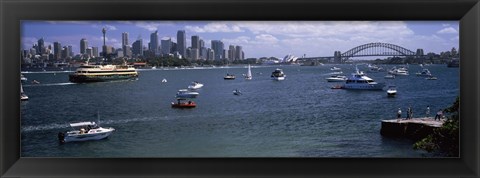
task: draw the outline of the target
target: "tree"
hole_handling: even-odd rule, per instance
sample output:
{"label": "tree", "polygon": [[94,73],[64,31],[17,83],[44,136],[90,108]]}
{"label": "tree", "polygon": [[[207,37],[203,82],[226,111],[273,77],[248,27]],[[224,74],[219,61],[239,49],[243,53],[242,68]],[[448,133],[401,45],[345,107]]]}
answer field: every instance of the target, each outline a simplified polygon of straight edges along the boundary
{"label": "tree", "polygon": [[442,126],[441,128],[435,129],[433,133],[429,135],[425,138],[419,141],[414,144],[414,149],[421,149],[425,150],[429,152],[434,152],[448,156],[455,157],[459,157],[459,112],[458,114],[459,108],[459,98],[457,95],[456,101],[448,108],[444,109],[444,112],[451,113],[451,114]]}

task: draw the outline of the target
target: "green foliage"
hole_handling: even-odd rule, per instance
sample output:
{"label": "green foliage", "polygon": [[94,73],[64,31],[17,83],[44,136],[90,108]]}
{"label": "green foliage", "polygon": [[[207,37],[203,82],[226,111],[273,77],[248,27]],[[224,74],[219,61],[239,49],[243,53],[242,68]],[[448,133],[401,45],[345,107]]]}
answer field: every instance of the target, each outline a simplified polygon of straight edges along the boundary
{"label": "green foliage", "polygon": [[459,157],[459,112],[458,114],[459,108],[459,98],[457,95],[456,101],[448,108],[444,109],[444,111],[451,114],[442,126],[443,127],[434,130],[434,132],[425,138],[419,141],[414,144],[414,149],[421,149],[425,150],[429,152],[435,152],[443,154],[447,156],[455,157]]}

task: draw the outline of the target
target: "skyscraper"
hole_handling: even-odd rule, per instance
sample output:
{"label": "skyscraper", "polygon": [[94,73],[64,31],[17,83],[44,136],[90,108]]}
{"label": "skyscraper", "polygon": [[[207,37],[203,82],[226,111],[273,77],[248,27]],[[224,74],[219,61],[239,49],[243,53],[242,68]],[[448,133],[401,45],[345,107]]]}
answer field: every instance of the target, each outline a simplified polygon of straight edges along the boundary
{"label": "skyscraper", "polygon": [[73,47],[70,45],[68,45],[67,48],[67,56],[69,57],[73,57],[74,55],[73,51]]}
{"label": "skyscraper", "polygon": [[128,32],[123,32],[122,35],[122,49],[123,47],[124,46],[125,46],[129,45],[128,38]]}
{"label": "skyscraper", "polygon": [[92,53],[93,57],[99,57],[99,54],[98,47],[92,47]]}
{"label": "skyscraper", "polygon": [[178,30],[177,35],[177,51],[183,56],[187,56],[185,55],[186,53],[186,35],[184,30]]}
{"label": "skyscraper", "polygon": [[192,45],[191,43],[191,48],[194,48],[199,49],[199,39],[200,41],[199,36],[195,36],[197,35],[191,37],[191,41]]}
{"label": "skyscraper", "polygon": [[158,51],[158,30],[156,31],[150,35],[150,46],[149,44],[150,49],[149,50],[155,55],[157,55]]}
{"label": "skyscraper", "polygon": [[44,47],[45,49],[44,41],[43,37],[41,38],[37,41],[38,45],[37,46],[37,54],[42,54],[44,50],[45,51]]}
{"label": "skyscraper", "polygon": [[145,55],[143,53],[143,40],[141,39],[139,39],[133,43],[132,46],[132,55],[141,56]]}
{"label": "skyscraper", "polygon": [[229,45],[228,55],[228,59],[232,61],[235,60],[235,53],[236,55],[235,50],[235,46],[233,45]]}
{"label": "skyscraper", "polygon": [[172,44],[171,39],[172,38],[165,38],[161,40],[161,54],[163,55],[167,55],[171,53]]}
{"label": "skyscraper", "polygon": [[54,59],[61,59],[62,55],[62,47],[60,43],[58,42],[54,42],[54,48],[53,46],[54,50]]}
{"label": "skyscraper", "polygon": [[243,60],[243,53],[242,46],[236,46],[235,53],[235,60]]}
{"label": "skyscraper", "polygon": [[88,41],[84,38],[83,37],[80,41],[80,54],[85,54],[86,52],[87,47],[88,49]]}
{"label": "skyscraper", "polygon": [[219,40],[212,40],[211,45],[211,49],[213,49],[214,50],[215,58],[213,59],[218,60],[219,60],[225,57],[224,55],[223,57],[224,46],[223,42]]}

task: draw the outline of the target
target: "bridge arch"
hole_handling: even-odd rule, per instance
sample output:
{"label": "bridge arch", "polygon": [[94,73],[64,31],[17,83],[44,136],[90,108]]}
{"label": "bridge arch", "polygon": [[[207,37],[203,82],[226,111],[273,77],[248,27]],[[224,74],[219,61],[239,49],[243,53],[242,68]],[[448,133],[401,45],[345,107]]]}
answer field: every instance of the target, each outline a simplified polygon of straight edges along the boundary
{"label": "bridge arch", "polygon": [[351,57],[370,56],[414,56],[417,54],[416,53],[410,50],[400,46],[394,44],[377,42],[375,43],[370,43],[361,45],[353,48],[341,54],[341,57],[347,59]]}

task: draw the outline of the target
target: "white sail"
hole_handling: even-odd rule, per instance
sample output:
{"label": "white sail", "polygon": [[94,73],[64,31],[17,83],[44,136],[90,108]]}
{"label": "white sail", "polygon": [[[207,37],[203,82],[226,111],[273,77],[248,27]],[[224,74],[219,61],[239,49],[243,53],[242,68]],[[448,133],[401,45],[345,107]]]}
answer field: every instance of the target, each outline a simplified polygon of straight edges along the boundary
{"label": "white sail", "polygon": [[23,94],[24,93],[23,86],[21,83],[21,94]]}
{"label": "white sail", "polygon": [[249,64],[248,69],[248,71],[246,77],[247,81],[248,80],[252,79],[251,68]]}

